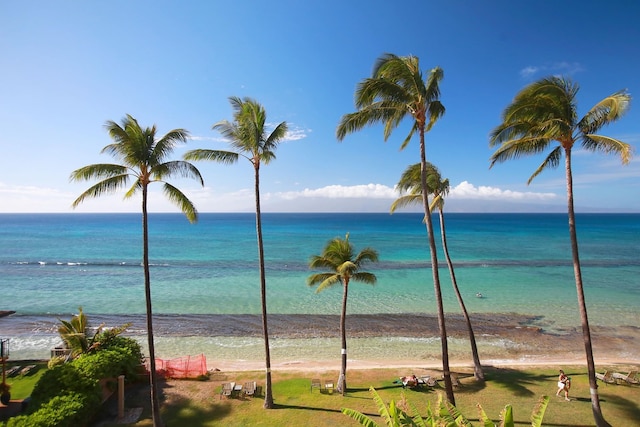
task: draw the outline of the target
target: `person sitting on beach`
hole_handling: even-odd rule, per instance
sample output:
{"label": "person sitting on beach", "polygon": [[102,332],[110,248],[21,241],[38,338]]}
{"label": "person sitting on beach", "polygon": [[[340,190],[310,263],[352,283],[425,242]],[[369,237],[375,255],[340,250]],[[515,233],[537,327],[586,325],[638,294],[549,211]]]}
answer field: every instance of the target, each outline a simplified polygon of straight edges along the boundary
{"label": "person sitting on beach", "polygon": [[402,385],[403,383],[403,388],[408,387],[414,387],[418,385],[418,380],[416,376],[414,375],[410,375],[412,376],[407,376],[401,377]]}
{"label": "person sitting on beach", "polygon": [[557,386],[558,386],[558,389],[556,393],[556,397],[560,395],[560,392],[564,391],[566,401],[570,401],[568,395],[571,384],[571,378],[566,375],[565,374],[563,370],[559,370],[559,374]]}

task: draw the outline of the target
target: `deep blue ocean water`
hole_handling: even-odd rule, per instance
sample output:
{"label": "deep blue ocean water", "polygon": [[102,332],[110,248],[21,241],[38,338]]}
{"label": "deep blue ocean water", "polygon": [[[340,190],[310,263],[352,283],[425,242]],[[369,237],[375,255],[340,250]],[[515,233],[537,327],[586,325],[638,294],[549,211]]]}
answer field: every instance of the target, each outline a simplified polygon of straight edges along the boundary
{"label": "deep blue ocean water", "polygon": [[[57,317],[69,318],[81,305],[86,313],[118,325],[126,315],[144,315],[141,221],[140,214],[0,214],[0,310],[15,310],[17,314],[0,320],[0,335],[13,337],[16,351],[51,343],[37,344],[41,333],[50,333]],[[353,213],[317,214],[263,213],[269,313],[279,314],[339,314],[342,292],[338,287],[318,294],[306,285],[309,256],[320,253],[328,240],[348,233],[356,251],[368,246],[378,250],[381,262],[366,267],[379,278],[375,286],[351,282],[348,309],[349,314],[436,313],[426,231],[420,214]],[[451,214],[445,214],[448,244],[458,283],[470,313],[514,313],[536,317],[539,325],[549,329],[579,326],[579,322],[566,214]],[[260,306],[255,219],[253,214],[204,213],[196,224],[191,224],[180,214],[150,214],[150,243],[151,277],[154,313],[169,316],[167,335],[178,334],[181,326],[208,315],[260,314]],[[640,326],[640,214],[577,214],[577,225],[582,271],[591,324],[607,326]],[[459,313],[443,254],[440,250],[439,259],[445,311]],[[441,248],[438,220],[434,215],[437,244]],[[230,335],[196,331],[190,335]]]}

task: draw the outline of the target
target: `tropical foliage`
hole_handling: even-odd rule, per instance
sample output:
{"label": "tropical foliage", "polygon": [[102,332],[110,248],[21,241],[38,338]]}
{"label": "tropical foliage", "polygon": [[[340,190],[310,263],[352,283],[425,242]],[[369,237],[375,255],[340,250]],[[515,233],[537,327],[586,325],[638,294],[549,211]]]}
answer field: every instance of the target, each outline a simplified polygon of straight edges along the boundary
{"label": "tropical foliage", "polygon": [[365,248],[356,254],[353,246],[349,240],[348,232],[344,239],[335,238],[328,242],[321,255],[312,256],[308,266],[312,269],[323,269],[328,271],[320,273],[315,273],[308,277],[307,282],[309,286],[319,285],[315,292],[320,292],[336,284],[341,284],[343,288],[343,295],[340,322],[341,344],[341,369],[337,387],[338,391],[344,395],[347,389],[346,380],[347,358],[346,323],[346,314],[349,282],[352,280],[374,285],[377,279],[374,274],[361,270],[366,263],[378,261],[378,252],[371,248]]}
{"label": "tropical foliage", "polygon": [[99,384],[100,380],[118,377],[124,374],[127,381],[136,381],[142,358],[140,345],[132,339],[123,337],[113,337],[104,341],[105,345],[96,348],[90,353],[83,353],[70,362],[49,369],[40,377],[31,394],[31,400],[27,408],[27,413],[9,419],[3,426],[10,427],[38,427],[78,426],[89,425],[101,408],[102,390]]}
{"label": "tropical foliage", "polygon": [[576,142],[586,151],[619,155],[623,164],[629,163],[632,152],[630,145],[612,137],[596,134],[601,128],[621,118],[629,107],[631,96],[625,91],[619,91],[603,99],[590,109],[582,118],[578,119],[577,104],[576,97],[580,86],[567,79],[555,76],[542,79],[527,86],[518,93],[510,105],[506,107],[502,115],[502,123],[493,130],[490,136],[490,147],[498,147],[491,157],[491,165],[528,155],[535,155],[551,149],[542,162],[529,178],[528,184],[545,169],[558,167],[564,154],[564,161],[567,193],[568,219],[578,303],[581,319],[590,386],[593,415],[597,426],[608,426],[601,411],[596,379],[591,336],[585,299],[578,247],[574,205],[572,166],[572,151]]}
{"label": "tropical foliage", "polygon": [[58,327],[58,332],[65,345],[65,348],[69,350],[69,355],[68,359],[74,359],[83,354],[91,352],[105,345],[118,335],[125,331],[131,324],[129,323],[116,327],[104,329],[104,323],[98,326],[93,334],[91,334],[91,328],[87,317],[80,306],[78,315],[73,315],[70,321],[58,319],[61,323]]}
{"label": "tropical foliage", "polygon": [[429,205],[427,186],[427,165],[425,135],[444,114],[445,109],[439,99],[440,93],[439,84],[443,77],[443,70],[438,67],[431,70],[425,80],[419,65],[419,59],[414,56],[401,57],[388,53],[383,55],[376,61],[371,77],[363,80],[358,84],[355,95],[356,112],[344,114],[337,128],[337,139],[342,140],[349,134],[368,126],[380,123],[384,125],[384,141],[388,139],[394,129],[407,117],[413,122],[408,135],[401,144],[401,149],[405,148],[416,133],[418,134],[420,154],[422,199],[430,251],[434,291],[436,301],[442,353],[443,372],[447,397],[450,403],[456,404],[450,374],[447,336],[438,267],[437,254]]}
{"label": "tropical foliage", "polygon": [[155,360],[155,349],[153,336],[152,307],[148,239],[148,185],[154,182],[163,182],[163,192],[170,201],[177,205],[191,222],[197,221],[197,211],[194,205],[185,194],[165,180],[172,177],[193,178],[205,185],[200,173],[191,163],[184,161],[167,161],[176,146],[187,141],[188,133],[185,129],[173,129],[160,138],[156,139],[156,126],[142,128],[133,116],[127,115],[120,124],[107,120],[105,127],[114,142],[102,148],[102,153],[107,153],[119,160],[122,164],[95,164],[86,166],[72,172],[70,179],[74,181],[100,180],[80,195],[72,204],[74,208],[89,198],[112,193],[129,185],[129,181],[133,178],[133,183],[125,193],[125,198],[130,198],[141,192],[142,196],[143,261],[148,343],[151,372],[150,377],[153,426],[158,427],[163,424],[160,417]]}
{"label": "tropical foliage", "polygon": [[262,219],[260,203],[260,176],[259,172],[261,164],[267,164],[275,159],[275,151],[279,143],[286,135],[288,128],[286,122],[281,122],[269,133],[267,129],[266,112],[263,106],[253,99],[247,98],[229,97],[234,113],[232,122],[225,120],[213,124],[213,129],[219,130],[237,152],[230,151],[201,149],[189,151],[183,156],[187,160],[209,160],[228,164],[236,162],[239,156],[245,157],[252,164],[254,171],[254,187],[256,211],[256,226],[258,247],[263,336],[265,349],[266,378],[265,385],[265,398],[264,407],[268,409],[273,407],[270,352],[267,315],[265,259],[262,231]]}
{"label": "tropical foliage", "polygon": [[[402,404],[391,400],[388,407],[372,386],[370,392],[381,416],[388,427],[473,427],[472,423],[452,404],[442,399],[442,394],[438,393],[438,398],[434,408],[427,407],[425,417],[421,416],[418,410],[409,402],[404,399]],[[479,418],[484,427],[515,427],[511,405],[506,405],[500,414],[500,422],[496,425],[491,421],[482,408],[478,403]],[[541,427],[543,418],[549,401],[549,396],[542,396],[534,408],[531,415],[531,426],[536,427]],[[342,412],[366,427],[378,427],[377,423],[365,414],[349,408],[343,408]]]}

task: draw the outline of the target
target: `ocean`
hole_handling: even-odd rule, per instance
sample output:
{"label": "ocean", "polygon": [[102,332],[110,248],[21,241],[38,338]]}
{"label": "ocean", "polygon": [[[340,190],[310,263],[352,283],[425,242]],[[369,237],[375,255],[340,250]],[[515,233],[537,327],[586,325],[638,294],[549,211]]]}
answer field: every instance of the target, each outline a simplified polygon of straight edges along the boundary
{"label": "ocean", "polygon": [[[339,286],[317,293],[306,284],[309,257],[320,253],[328,240],[349,234],[356,251],[368,246],[379,251],[380,262],[365,267],[378,277],[374,286],[352,281],[349,290],[347,327],[351,325],[350,356],[363,359],[436,357],[440,349],[437,328],[422,327],[436,312],[426,231],[420,213],[349,213],[267,213],[263,215],[268,310],[271,316],[273,359],[302,360],[335,356],[342,291]],[[68,320],[81,306],[93,325],[115,326],[131,321],[130,334],[145,344],[145,302],[143,289],[141,214],[72,214],[0,214],[0,310],[11,310],[17,313],[0,319],[0,338],[10,338],[11,359],[48,358],[50,349],[60,343],[56,331],[60,318]],[[258,256],[254,213],[205,213],[192,225],[180,214],[151,214],[149,220],[151,277],[157,356],[168,358],[205,352],[208,359],[259,360],[262,356]],[[490,329],[508,325],[533,328],[558,336],[573,333],[580,328],[566,214],[445,214],[448,245],[458,283],[469,312],[488,329],[480,338],[480,350],[495,357],[511,350],[522,355],[522,342]],[[591,327],[604,329],[609,334],[636,332],[640,324],[640,214],[577,214],[577,229],[584,285]],[[438,218],[433,216],[445,312],[454,319],[460,313],[441,248]],[[462,357],[468,347],[463,334],[452,334],[451,349]]]}

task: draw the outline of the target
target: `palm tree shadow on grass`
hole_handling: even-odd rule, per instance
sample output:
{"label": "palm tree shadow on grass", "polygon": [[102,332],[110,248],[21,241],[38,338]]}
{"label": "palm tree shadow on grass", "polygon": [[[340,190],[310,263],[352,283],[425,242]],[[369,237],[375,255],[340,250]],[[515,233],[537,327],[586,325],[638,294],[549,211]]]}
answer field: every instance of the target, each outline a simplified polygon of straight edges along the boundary
{"label": "palm tree shadow on grass", "polygon": [[[626,414],[626,419],[631,420],[640,420],[640,407],[637,401],[630,400],[625,398],[621,396],[607,395],[604,396],[600,395],[600,401],[617,407]],[[590,402],[589,397],[584,399],[578,399],[586,402]]]}
{"label": "palm tree shadow on grass", "polygon": [[209,405],[205,408],[202,404],[192,399],[184,398],[174,399],[171,403],[163,402],[163,418],[172,420],[172,424],[184,426],[193,426],[198,425],[204,420],[211,421],[224,419],[231,414],[232,408],[229,402],[222,401],[218,402],[214,405]]}
{"label": "palm tree shadow on grass", "polygon": [[555,375],[547,375],[533,374],[515,369],[503,368],[488,368],[487,376],[487,380],[502,385],[509,390],[516,396],[533,396],[537,394],[528,387],[528,385],[538,385],[545,382],[551,382],[555,380]]}

